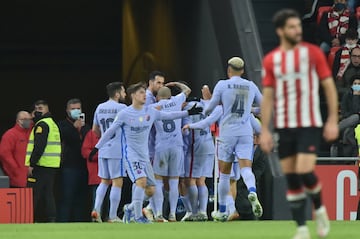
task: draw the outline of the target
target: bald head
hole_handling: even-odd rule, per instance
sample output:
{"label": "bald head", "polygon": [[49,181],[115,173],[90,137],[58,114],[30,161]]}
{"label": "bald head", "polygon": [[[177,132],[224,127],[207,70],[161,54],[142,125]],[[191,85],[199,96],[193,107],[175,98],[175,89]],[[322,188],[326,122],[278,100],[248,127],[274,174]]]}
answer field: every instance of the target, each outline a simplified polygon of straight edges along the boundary
{"label": "bald head", "polygon": [[30,113],[26,111],[19,111],[17,114],[16,118],[16,122],[21,128],[28,129],[31,127],[32,121],[32,117]]}
{"label": "bald head", "polygon": [[158,100],[165,99],[169,99],[171,96],[171,91],[168,87],[164,86],[165,87],[161,87],[158,91],[157,96]]}
{"label": "bald head", "polygon": [[32,119],[32,118],[29,112],[25,111],[20,111],[17,113],[16,120],[27,119]]}

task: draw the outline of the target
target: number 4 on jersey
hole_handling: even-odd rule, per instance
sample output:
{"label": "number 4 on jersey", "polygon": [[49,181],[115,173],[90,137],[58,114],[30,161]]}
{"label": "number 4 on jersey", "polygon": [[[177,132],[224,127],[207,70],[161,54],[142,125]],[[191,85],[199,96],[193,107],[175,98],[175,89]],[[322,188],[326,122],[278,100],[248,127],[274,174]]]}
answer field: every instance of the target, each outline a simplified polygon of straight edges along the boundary
{"label": "number 4 on jersey", "polygon": [[231,110],[231,113],[235,113],[240,115],[240,117],[242,117],[244,113],[245,99],[245,94],[236,94],[236,97]]}

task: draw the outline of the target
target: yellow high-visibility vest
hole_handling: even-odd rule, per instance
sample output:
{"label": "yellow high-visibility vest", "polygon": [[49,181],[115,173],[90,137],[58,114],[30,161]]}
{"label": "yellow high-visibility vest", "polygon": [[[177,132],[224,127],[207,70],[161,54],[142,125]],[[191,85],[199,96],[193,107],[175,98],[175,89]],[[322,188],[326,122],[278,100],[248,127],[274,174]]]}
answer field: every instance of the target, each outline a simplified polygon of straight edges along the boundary
{"label": "yellow high-visibility vest", "polygon": [[56,168],[60,168],[61,152],[61,143],[60,132],[58,127],[52,118],[43,118],[37,122],[32,131],[29,137],[29,142],[27,146],[25,164],[26,166],[30,166],[30,159],[34,146],[34,134],[35,134],[34,130],[37,124],[42,121],[46,123],[49,128],[49,132],[47,140],[47,144],[43,153],[40,159],[37,163],[38,166]]}
{"label": "yellow high-visibility vest", "polygon": [[[360,126],[360,125],[359,123],[355,129],[354,128],[355,133],[355,137],[360,147]],[[359,154],[358,154],[360,157],[360,148],[359,149]]]}

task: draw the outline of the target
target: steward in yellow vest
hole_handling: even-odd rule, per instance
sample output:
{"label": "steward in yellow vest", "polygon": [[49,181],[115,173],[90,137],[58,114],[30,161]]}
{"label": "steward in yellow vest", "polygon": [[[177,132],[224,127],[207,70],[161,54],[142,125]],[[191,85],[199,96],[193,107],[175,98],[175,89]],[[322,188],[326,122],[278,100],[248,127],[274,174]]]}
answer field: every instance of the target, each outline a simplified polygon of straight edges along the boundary
{"label": "steward in yellow vest", "polygon": [[[47,117],[39,120],[35,125],[31,133],[29,138],[29,142],[27,146],[26,155],[26,160],[25,165],[28,166],[35,167],[36,165],[44,167],[56,168],[60,168],[61,152],[61,145],[60,134],[59,129],[57,125],[51,117]],[[47,141],[41,140],[35,147],[34,142],[35,134],[37,137],[44,136],[45,139],[46,131],[46,127],[41,127],[41,124],[39,125],[40,122],[44,122],[48,126]],[[41,155],[41,150],[43,152]]]}
{"label": "steward in yellow vest", "polygon": [[[48,108],[48,104],[44,100],[40,100],[34,103],[34,122],[35,124],[29,138],[25,161],[25,165],[29,166],[28,177],[28,187],[34,188],[33,189],[34,221],[37,222],[55,222],[56,216],[56,210],[54,192],[54,184],[56,172],[60,166],[61,154],[61,139],[59,129],[57,125],[52,118]],[[46,219],[39,215],[45,215]],[[41,206],[39,202],[43,202]]]}

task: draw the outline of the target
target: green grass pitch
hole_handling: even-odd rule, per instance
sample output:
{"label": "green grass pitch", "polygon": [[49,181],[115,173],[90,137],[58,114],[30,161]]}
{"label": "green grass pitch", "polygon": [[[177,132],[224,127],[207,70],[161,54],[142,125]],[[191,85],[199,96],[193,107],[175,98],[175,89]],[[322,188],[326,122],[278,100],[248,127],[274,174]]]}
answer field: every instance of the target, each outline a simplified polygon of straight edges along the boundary
{"label": "green grass pitch", "polygon": [[[143,224],[85,223],[55,223],[15,224],[0,224],[0,239],[96,239],[154,239],[211,239],[232,238],[237,239],[241,238],[248,239],[288,239],[292,238],[295,231],[295,225],[293,221],[236,221],[227,223],[213,222],[157,223],[145,225]],[[331,221],[331,231],[327,239],[355,239],[360,238],[360,221]],[[311,231],[312,238],[317,238],[315,231],[315,223],[309,220],[308,224]]]}

